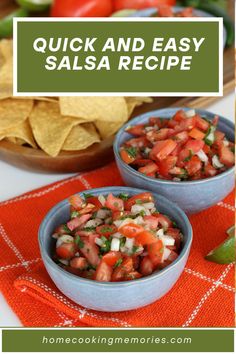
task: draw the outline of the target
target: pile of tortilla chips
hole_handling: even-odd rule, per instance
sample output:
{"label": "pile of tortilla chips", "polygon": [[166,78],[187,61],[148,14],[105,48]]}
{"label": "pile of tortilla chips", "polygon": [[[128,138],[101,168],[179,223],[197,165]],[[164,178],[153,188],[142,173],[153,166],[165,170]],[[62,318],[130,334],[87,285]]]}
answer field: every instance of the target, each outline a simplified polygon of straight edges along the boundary
{"label": "pile of tortilla chips", "polygon": [[38,97],[30,97],[14,98],[12,94],[13,66],[12,40],[2,40],[0,43],[0,141],[5,139],[19,145],[25,145],[35,149],[40,149],[49,155],[53,157],[57,156],[61,151],[80,151],[115,134],[124,123],[128,120],[136,106],[142,105],[145,102],[152,102],[152,99],[148,97],[60,97],[56,98]]}

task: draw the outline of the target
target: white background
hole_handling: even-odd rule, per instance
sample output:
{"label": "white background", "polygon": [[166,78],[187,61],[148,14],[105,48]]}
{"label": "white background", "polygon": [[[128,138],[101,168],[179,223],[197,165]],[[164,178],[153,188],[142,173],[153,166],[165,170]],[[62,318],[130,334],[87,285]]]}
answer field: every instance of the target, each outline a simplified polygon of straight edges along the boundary
{"label": "white background", "polygon": [[[31,190],[51,183],[70,176],[71,175],[53,175],[41,174],[24,171],[9,165],[1,161],[0,162],[0,201],[2,201],[16,196],[23,193]],[[233,93],[228,96],[219,100],[218,102],[206,108],[210,111],[223,116],[234,122],[235,114],[234,110],[235,106],[235,99]],[[21,325],[20,321],[10,308],[1,294],[0,295],[0,327],[19,326]]]}

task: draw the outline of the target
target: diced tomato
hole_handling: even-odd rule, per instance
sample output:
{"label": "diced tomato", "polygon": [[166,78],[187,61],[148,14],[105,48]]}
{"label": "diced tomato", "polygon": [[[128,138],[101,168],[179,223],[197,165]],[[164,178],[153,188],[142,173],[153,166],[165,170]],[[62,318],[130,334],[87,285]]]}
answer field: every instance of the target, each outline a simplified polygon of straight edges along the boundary
{"label": "diced tomato", "polygon": [[140,203],[144,203],[153,202],[154,200],[153,195],[149,192],[143,192],[145,193],[141,193],[130,198],[126,201],[125,202],[125,210],[126,210],[130,211],[132,206],[136,204],[137,200]]}
{"label": "diced tomato", "polygon": [[205,133],[204,133],[200,130],[196,128],[194,128],[189,132],[189,136],[194,139],[199,140],[203,140],[205,136]]}
{"label": "diced tomato", "polygon": [[94,205],[96,208],[101,208],[102,206],[101,202],[99,201],[98,197],[88,197],[90,198],[86,198],[87,203]]}
{"label": "diced tomato", "polygon": [[153,230],[157,229],[158,225],[158,218],[156,216],[150,215],[146,215],[143,217],[145,225],[150,229],[154,229]]}
{"label": "diced tomato", "polygon": [[160,161],[164,159],[169,155],[170,155],[172,151],[176,148],[177,144],[176,142],[170,139],[168,139],[166,140],[157,142],[154,146],[150,153],[150,157],[156,160],[156,159]]}
{"label": "diced tomato", "polygon": [[204,147],[201,149],[207,154],[209,154],[211,149],[209,145],[205,144],[204,143]]}
{"label": "diced tomato", "polygon": [[205,132],[208,130],[210,125],[209,122],[208,122],[204,119],[199,116],[201,115],[197,115],[195,116],[196,122],[196,127]]}
{"label": "diced tomato", "polygon": [[[178,258],[178,254],[175,251],[171,250],[171,252],[167,260],[164,261],[160,266],[160,268],[164,268],[169,265],[173,262]],[[169,246],[168,248],[170,248]]]}
{"label": "diced tomato", "polygon": [[121,281],[125,276],[129,274],[129,273],[134,271],[133,263],[133,259],[130,257],[124,258],[122,264],[117,267],[113,272],[111,279],[113,281]]}
{"label": "diced tomato", "polygon": [[138,279],[142,277],[142,274],[138,273],[140,272],[134,271],[132,272],[131,272],[125,275],[123,279],[124,281],[128,281]]}
{"label": "diced tomato", "polygon": [[160,175],[167,177],[169,176],[169,171],[176,165],[177,161],[177,157],[175,156],[169,156],[161,161],[160,161],[158,165],[159,165],[159,171]]}
{"label": "diced tomato", "polygon": [[177,17],[193,17],[193,8],[191,7],[187,7],[185,8],[181,11],[177,13]]}
{"label": "diced tomato", "polygon": [[190,140],[185,144],[185,148],[192,151],[195,154],[199,152],[204,146],[204,141],[200,140]]}
{"label": "diced tomato", "polygon": [[150,142],[155,143],[157,141],[166,140],[169,134],[169,129],[167,128],[163,128],[159,130],[153,130],[149,131],[146,135],[147,138]]}
{"label": "diced tomato", "polygon": [[212,123],[214,126],[217,126],[219,122],[219,117],[220,116],[216,115],[213,120]]}
{"label": "diced tomato", "polygon": [[181,131],[183,132],[180,132],[172,136],[172,138],[176,140],[177,142],[181,144],[181,145],[186,143],[188,141],[189,137],[188,133],[185,131]]}
{"label": "diced tomato", "polygon": [[120,151],[120,155],[122,159],[125,163],[130,164],[135,161],[136,157],[130,155],[127,151],[128,150],[126,150],[122,148]]}
{"label": "diced tomato", "polygon": [[174,17],[174,14],[171,6],[165,5],[160,5],[158,8],[158,16],[161,17]]}
{"label": "diced tomato", "polygon": [[68,230],[67,232],[66,228],[64,224],[62,225],[61,225],[55,229],[53,235],[56,234],[54,235],[59,235],[59,236],[63,235],[68,234]]}
{"label": "diced tomato", "polygon": [[195,174],[199,171],[200,171],[202,167],[202,163],[200,159],[195,155],[196,156],[192,156],[190,160],[186,163],[185,167],[189,175],[189,176],[193,176]]}
{"label": "diced tomato", "polygon": [[147,137],[141,137],[137,138],[134,138],[129,140],[125,142],[125,145],[128,146],[139,148],[145,147],[148,146],[149,142],[146,138]]}
{"label": "diced tomato", "polygon": [[234,154],[230,149],[229,147],[223,145],[219,150],[219,158],[221,163],[228,167],[232,167],[233,166],[235,162],[235,158]]}
{"label": "diced tomato", "polygon": [[101,261],[97,268],[95,273],[94,276],[94,280],[98,281],[107,282],[111,281],[112,274],[113,270],[111,266],[108,265],[105,261]]}
{"label": "diced tomato", "polygon": [[216,130],[214,134],[215,136],[215,141],[222,141],[224,139],[225,135],[224,133],[218,130]]}
{"label": "diced tomato", "polygon": [[138,225],[134,223],[129,223],[124,225],[119,228],[118,229],[119,233],[120,233],[124,236],[129,238],[133,238],[137,236],[139,234],[144,231],[144,228],[140,225]]}
{"label": "diced tomato", "polygon": [[77,247],[75,243],[71,242],[69,243],[63,243],[58,247],[56,249],[56,253],[59,258],[64,259],[70,259],[74,256],[77,251]]}
{"label": "diced tomato", "polygon": [[92,214],[86,214],[79,217],[76,217],[72,219],[67,223],[67,227],[68,227],[70,231],[72,231],[81,226],[85,223],[91,218]]}
{"label": "diced tomato", "polygon": [[142,275],[147,276],[153,273],[154,267],[152,262],[148,256],[144,256],[142,260],[140,266],[140,271]]}
{"label": "diced tomato", "polygon": [[74,268],[70,266],[63,266],[63,270],[64,269],[68,272],[77,276],[82,276],[83,272],[79,269]]}
{"label": "diced tomato", "polygon": [[166,230],[166,234],[174,238],[175,240],[175,245],[177,249],[179,249],[181,244],[182,238],[181,240],[180,230],[176,228],[169,228]]}
{"label": "diced tomato", "polygon": [[138,170],[139,172],[147,175],[154,174],[155,176],[155,174],[158,170],[158,165],[153,162],[148,163],[146,166],[143,167],[140,167]]}
{"label": "diced tomato", "polygon": [[180,122],[185,120],[186,118],[187,120],[186,114],[184,110],[180,110],[176,112],[172,119],[175,121]]}
{"label": "diced tomato", "polygon": [[115,221],[120,219],[124,216],[126,216],[130,215],[130,211],[125,211],[125,210],[123,211],[113,211],[112,215],[112,219]]}
{"label": "diced tomato", "polygon": [[85,203],[81,196],[77,195],[72,195],[74,196],[69,197],[69,202],[73,208],[77,209],[78,210],[82,208]]}
{"label": "diced tomato", "polygon": [[120,211],[124,210],[124,204],[123,200],[114,196],[110,193],[107,198],[105,205],[105,206],[113,211]]}
{"label": "diced tomato", "polygon": [[147,246],[147,249],[149,257],[151,261],[154,266],[155,267],[162,262],[162,258],[164,250],[164,248],[163,244],[161,240],[158,240],[158,241]]}
{"label": "diced tomato", "polygon": [[132,126],[127,129],[126,128],[126,132],[135,136],[141,136],[145,135],[146,131],[145,130],[145,125],[143,124],[138,125]]}
{"label": "diced tomato", "polygon": [[169,119],[168,122],[168,127],[170,128],[174,128],[178,125],[178,121],[171,119]]}
{"label": "diced tomato", "polygon": [[156,214],[156,216],[158,220],[158,224],[160,224],[162,228],[166,230],[167,229],[173,226],[173,224],[171,220],[165,215],[161,214]]}
{"label": "diced tomato", "polygon": [[83,246],[81,248],[80,246],[80,251],[88,261],[91,265],[96,266],[100,263],[99,252],[99,250],[95,243],[91,243],[88,239],[87,237],[81,237],[81,241],[83,242]]}
{"label": "diced tomato", "polygon": [[89,280],[94,280],[95,272],[95,270],[91,269],[83,271],[82,271],[80,275],[82,278],[91,279]]}
{"label": "diced tomato", "polygon": [[196,121],[195,117],[190,117],[192,118],[186,118],[186,119],[181,121],[179,125],[177,130],[182,131],[191,130],[195,127],[196,123]]}
{"label": "diced tomato", "polygon": [[183,169],[179,167],[176,166],[172,168],[169,172],[171,175],[179,176],[183,175]]}
{"label": "diced tomato", "polygon": [[138,244],[143,245],[149,245],[156,242],[157,238],[153,233],[147,230],[145,230],[140,233],[139,232],[135,238],[135,242]]}
{"label": "diced tomato", "polygon": [[82,270],[84,270],[88,267],[88,263],[86,259],[87,258],[79,257],[75,257],[71,259],[70,264],[71,267],[74,268]]}
{"label": "diced tomato", "polygon": [[104,255],[102,259],[106,262],[106,264],[112,267],[116,264],[118,260],[122,258],[121,253],[117,251],[118,252],[114,251],[110,251]]}
{"label": "diced tomato", "polygon": [[217,174],[217,170],[209,163],[206,165],[205,165],[204,169],[204,173],[206,177],[212,177],[216,175]]}
{"label": "diced tomato", "polygon": [[96,227],[96,230],[97,234],[98,234],[102,236],[107,237],[107,238],[113,234],[117,231],[117,227],[113,224],[109,225],[111,224],[102,224],[104,225],[100,225]]}
{"label": "diced tomato", "polygon": [[143,167],[149,164],[149,163],[153,163],[154,162],[150,159],[136,159],[134,162],[134,164],[138,166]]}
{"label": "diced tomato", "polygon": [[149,124],[152,126],[157,126],[159,129],[163,127],[164,123],[163,120],[157,117],[153,117],[149,118]]}

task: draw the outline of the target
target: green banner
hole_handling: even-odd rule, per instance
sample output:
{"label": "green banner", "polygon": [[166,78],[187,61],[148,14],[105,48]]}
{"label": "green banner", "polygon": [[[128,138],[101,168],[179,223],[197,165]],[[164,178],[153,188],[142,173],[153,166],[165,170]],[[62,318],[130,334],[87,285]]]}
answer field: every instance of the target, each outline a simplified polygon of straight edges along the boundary
{"label": "green banner", "polygon": [[180,329],[129,329],[125,330],[119,329],[97,329],[76,329],[48,330],[21,329],[17,330],[3,330],[2,345],[2,352],[234,352],[234,330],[213,330],[203,329],[199,330],[187,329],[182,330]]}
{"label": "green banner", "polygon": [[223,48],[222,39],[222,19],[177,19],[173,18],[165,19],[151,18],[153,19],[135,19],[83,20],[29,19],[15,19],[14,31],[16,79],[14,86],[14,94],[27,94],[56,95],[65,93],[88,94],[118,94],[181,95],[185,94],[194,95],[210,95],[221,94],[221,77]]}

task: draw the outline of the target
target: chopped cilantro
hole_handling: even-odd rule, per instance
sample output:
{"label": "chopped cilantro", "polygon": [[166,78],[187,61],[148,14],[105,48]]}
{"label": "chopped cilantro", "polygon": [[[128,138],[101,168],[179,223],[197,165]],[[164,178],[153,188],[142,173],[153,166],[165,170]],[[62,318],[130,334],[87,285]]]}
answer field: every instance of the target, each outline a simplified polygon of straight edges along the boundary
{"label": "chopped cilantro", "polygon": [[64,232],[65,230],[68,234],[69,233],[71,232],[67,225],[65,223],[63,226]]}
{"label": "chopped cilantro", "polygon": [[184,159],[184,162],[186,162],[190,161],[192,157],[194,154],[192,150],[190,148],[189,152],[189,156]]}
{"label": "chopped cilantro", "polygon": [[143,204],[143,201],[140,199],[136,199],[135,202],[137,204]]}
{"label": "chopped cilantro", "polygon": [[88,193],[83,193],[83,196],[85,200],[89,198],[93,197],[93,195]]}
{"label": "chopped cilantro", "polygon": [[98,230],[102,233],[113,232],[114,229],[113,228],[108,226],[105,226],[99,229],[101,230]]}
{"label": "chopped cilantro", "polygon": [[125,201],[129,199],[129,195],[125,193],[121,193],[118,195],[118,199],[119,198]]}
{"label": "chopped cilantro", "polygon": [[101,246],[100,250],[102,253],[106,253],[106,252],[110,251],[111,243],[111,241],[105,238],[107,240],[105,240],[103,245]]}
{"label": "chopped cilantro", "polygon": [[89,227],[85,227],[84,226],[83,231],[91,232],[89,231],[93,231],[97,228],[93,226]]}
{"label": "chopped cilantro", "polygon": [[174,221],[172,221],[172,223],[175,229],[176,227],[177,229],[177,223]]}
{"label": "chopped cilantro", "polygon": [[121,240],[120,238],[120,247],[124,247],[124,246],[126,242],[126,238],[122,238]]}
{"label": "chopped cilantro", "polygon": [[90,264],[89,264],[87,268],[87,270],[90,270],[88,271],[92,270],[96,270],[96,266],[94,266]]}
{"label": "chopped cilantro", "polygon": [[96,218],[97,214],[97,211],[92,214],[92,219]]}
{"label": "chopped cilantro", "polygon": [[137,154],[137,148],[133,147],[126,147],[125,149],[126,151],[131,157],[136,158]]}
{"label": "chopped cilantro", "polygon": [[132,253],[136,253],[139,248],[138,246],[134,245],[132,249]]}
{"label": "chopped cilantro", "polygon": [[116,268],[122,264],[123,260],[121,257],[119,260],[118,259],[114,266],[114,268]]}
{"label": "chopped cilantro", "polygon": [[78,246],[79,248],[83,248],[84,247],[84,243],[81,239],[80,236],[77,235],[75,238],[75,242]]}
{"label": "chopped cilantro", "polygon": [[71,216],[71,218],[75,218],[79,216],[79,212],[77,211],[72,211]]}

